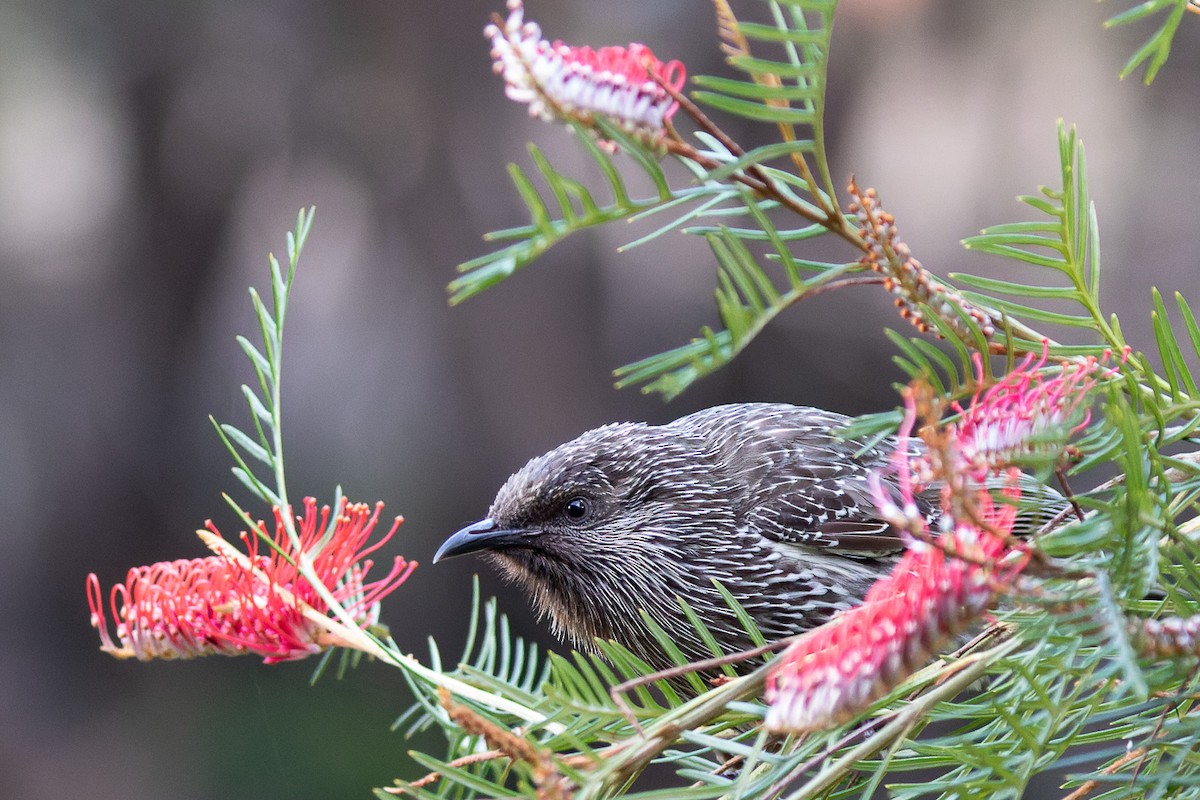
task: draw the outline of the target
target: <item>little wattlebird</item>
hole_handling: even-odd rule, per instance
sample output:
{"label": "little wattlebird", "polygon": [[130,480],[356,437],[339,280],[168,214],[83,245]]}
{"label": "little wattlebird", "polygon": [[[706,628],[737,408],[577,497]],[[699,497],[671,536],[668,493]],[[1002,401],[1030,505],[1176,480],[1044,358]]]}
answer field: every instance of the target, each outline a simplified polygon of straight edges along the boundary
{"label": "little wattlebird", "polygon": [[[658,669],[672,665],[638,612],[645,611],[692,661],[713,656],[681,609],[681,599],[696,613],[727,653],[754,646],[715,584],[719,582],[739,602],[768,640],[783,638],[824,623],[837,612],[860,602],[873,582],[892,568],[904,546],[899,534],[877,514],[867,477],[876,470],[884,482],[892,480],[887,466],[897,442],[887,439],[864,449],[865,441],[840,438],[836,432],[850,420],[841,414],[784,404],[748,403],[711,407],[664,425],[621,423],[599,427],[528,462],[504,483],[485,518],[456,532],[442,544],[433,561],[478,551],[529,595],[541,617],[548,617],[555,634],[587,649],[595,638],[613,639]],[[938,506],[936,486],[916,498],[927,516]]]}

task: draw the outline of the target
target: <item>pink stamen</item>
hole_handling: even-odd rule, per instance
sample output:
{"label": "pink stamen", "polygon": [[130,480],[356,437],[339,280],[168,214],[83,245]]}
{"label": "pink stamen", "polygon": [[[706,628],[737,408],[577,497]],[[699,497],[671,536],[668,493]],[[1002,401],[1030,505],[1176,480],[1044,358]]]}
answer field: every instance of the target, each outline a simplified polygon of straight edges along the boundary
{"label": "pink stamen", "polygon": [[[963,418],[949,427],[961,450],[965,470],[978,480],[989,474],[1026,460],[1058,458],[1070,437],[1087,426],[1090,420],[1090,412],[1085,403],[1089,393],[1099,379],[1111,376],[1114,370],[1101,368],[1104,360],[1091,357],[1076,362],[1064,362],[1056,374],[1047,372],[1048,344],[1044,344],[1041,356],[1030,355],[996,384],[978,391],[965,409],[955,404]],[[982,357],[975,353],[976,379],[982,385],[984,378]]]}

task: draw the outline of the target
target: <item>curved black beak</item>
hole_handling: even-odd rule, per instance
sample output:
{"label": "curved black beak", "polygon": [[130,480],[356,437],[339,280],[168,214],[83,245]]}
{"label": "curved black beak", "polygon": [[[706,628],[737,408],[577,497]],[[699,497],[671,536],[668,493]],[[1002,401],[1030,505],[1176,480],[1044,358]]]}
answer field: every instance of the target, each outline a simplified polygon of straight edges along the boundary
{"label": "curved black beak", "polygon": [[500,528],[492,518],[486,518],[461,529],[449,537],[440,547],[434,556],[432,562],[436,563],[444,559],[492,548],[497,546],[527,536],[527,531]]}

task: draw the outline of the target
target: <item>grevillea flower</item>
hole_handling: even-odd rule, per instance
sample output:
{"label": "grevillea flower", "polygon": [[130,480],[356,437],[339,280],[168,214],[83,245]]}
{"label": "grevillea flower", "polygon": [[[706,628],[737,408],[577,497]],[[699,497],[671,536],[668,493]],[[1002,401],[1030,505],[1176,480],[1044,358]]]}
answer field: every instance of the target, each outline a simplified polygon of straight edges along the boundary
{"label": "grevillea flower", "polygon": [[304,499],[304,516],[293,519],[300,546],[295,549],[285,531],[284,512],[276,508],[272,552],[260,555],[260,535],[242,534],[245,556],[225,541],[210,521],[207,530],[199,533],[217,553],[204,558],[166,562],[130,569],[125,582],[112,587],[108,605],[115,622],[115,641],[110,632],[103,594],[96,574],[90,574],[86,582],[92,625],[99,630],[103,651],[119,658],[156,659],[186,659],[211,654],[232,655],[255,653],[267,663],[300,659],[333,645],[352,646],[329,632],[326,622],[329,608],[318,589],[301,574],[296,562],[308,560],[324,588],[361,628],[378,622],[379,601],[403,582],[417,565],[397,556],[386,576],[366,583],[366,575],[374,563],[367,557],[393,536],[402,520],[398,516],[388,532],[372,543],[370,539],[383,505],[349,504],[344,499],[331,527],[329,505],[318,510],[314,498]]}
{"label": "grevillea flower", "polygon": [[[957,443],[963,461],[962,468],[978,481],[1013,464],[1056,462],[1060,458],[1069,437],[1088,425],[1091,416],[1085,401],[1098,379],[1111,373],[1102,366],[1103,360],[1092,357],[1062,363],[1057,371],[1044,371],[1048,358],[1048,345],[1044,345],[1040,358],[1031,354],[997,383],[976,392],[965,409],[955,406],[962,418],[950,426],[950,434]],[[984,383],[982,358],[977,352],[974,357],[978,384]]]}
{"label": "grevillea flower", "polygon": [[[991,605],[998,589],[1012,581],[1024,567],[1029,555],[1014,548],[1012,536],[1020,493],[1016,469],[1005,471],[1000,489],[1006,500],[996,503],[986,484],[954,480],[956,496],[943,491],[938,536],[932,537],[914,494],[929,476],[921,473],[922,456],[915,459],[910,443],[920,407],[929,403],[917,386],[906,391],[906,410],[889,469],[895,476],[895,494],[876,473],[870,479],[874,501],[880,513],[904,538],[908,548],[892,571],[872,585],[862,603],[799,638],[776,661],[767,678],[767,729],[780,732],[804,732],[844,722],[926,663],[940,645],[969,626]],[[926,448],[955,453],[954,429],[923,430]],[[949,476],[942,472],[933,477],[945,481]]]}
{"label": "grevillea flower", "polygon": [[528,104],[530,115],[546,120],[578,121],[590,126],[594,114],[601,114],[615,121],[625,130],[648,142],[657,143],[665,134],[665,124],[678,107],[676,102],[655,77],[678,91],[685,81],[685,67],[678,61],[663,63],[643,44],[631,44],[626,47],[573,47],[558,41],[551,43],[542,38],[540,28],[536,23],[523,21],[524,8],[522,0],[508,0],[509,17],[486,27],[484,33],[491,40],[495,71],[506,79],[506,96],[515,101]]}
{"label": "grevillea flower", "polygon": [[863,240],[869,249],[861,261],[873,271],[882,275],[885,288],[894,295],[894,302],[901,315],[921,332],[937,332],[926,317],[926,309],[932,310],[940,320],[965,341],[974,341],[973,333],[963,320],[964,316],[974,321],[984,336],[991,337],[995,330],[990,317],[956,292],[937,282],[911,253],[907,245],[899,239],[894,217],[880,206],[876,191],[870,187],[863,192],[852,179],[847,191],[855,198],[849,209],[859,220]]}
{"label": "grevillea flower", "polygon": [[[768,675],[766,697],[770,705],[765,723],[768,730],[779,732],[805,732],[844,722],[924,665],[942,643],[963,630],[991,605],[996,585],[1013,578],[1023,564],[1022,558],[1008,559],[1008,537],[1017,511],[1013,505],[994,503],[987,490],[981,489],[975,503],[983,525],[960,521],[934,545],[915,539],[891,573],[872,585],[863,603],[802,636],[781,655]],[[1015,498],[1015,486],[1007,491]]]}

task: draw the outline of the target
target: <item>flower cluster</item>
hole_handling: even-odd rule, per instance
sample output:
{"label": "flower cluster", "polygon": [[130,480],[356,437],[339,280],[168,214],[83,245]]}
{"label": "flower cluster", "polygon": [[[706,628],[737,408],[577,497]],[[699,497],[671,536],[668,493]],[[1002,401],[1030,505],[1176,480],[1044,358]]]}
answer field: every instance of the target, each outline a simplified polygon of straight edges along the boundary
{"label": "flower cluster", "polygon": [[[86,582],[92,624],[100,633],[102,650],[118,658],[157,659],[186,659],[206,655],[259,654],[266,663],[300,659],[334,645],[350,645],[328,632],[326,593],[339,603],[357,624],[364,627],[378,622],[379,601],[403,582],[417,565],[397,556],[386,576],[367,583],[365,577],[374,564],[368,557],[393,536],[402,520],[399,516],[385,536],[370,541],[383,506],[342,503],[331,525],[331,507],[325,506],[318,512],[314,498],[305,498],[303,517],[291,517],[300,545],[294,548],[283,517],[292,511],[275,509],[275,530],[268,555],[260,553],[260,541],[269,540],[262,522],[256,535],[242,533],[246,555],[228,545],[210,521],[201,535],[217,553],[204,558],[166,562],[130,569],[125,582],[113,586],[107,603],[115,622],[115,641],[110,631],[103,593],[95,573]],[[300,571],[300,562],[309,562],[322,587],[314,586]]]}
{"label": "flower cluster", "polygon": [[495,71],[506,79],[506,96],[515,101],[528,104],[530,115],[546,120],[577,121],[591,126],[594,114],[601,114],[613,120],[625,130],[650,143],[657,143],[665,134],[665,125],[677,108],[677,103],[662,84],[666,84],[677,92],[685,81],[685,67],[678,61],[663,63],[643,44],[631,44],[626,47],[573,47],[558,41],[551,43],[542,38],[540,28],[536,23],[524,21],[524,8],[521,0],[508,0],[509,17],[486,26],[484,33],[491,40]]}
{"label": "flower cluster", "polygon": [[873,271],[883,276],[885,286],[894,296],[894,302],[903,317],[924,334],[932,329],[924,309],[930,309],[961,338],[970,342],[973,336],[964,321],[964,316],[974,321],[985,337],[992,337],[994,326],[989,316],[969,303],[959,294],[938,283],[911,253],[907,245],[898,238],[894,217],[880,206],[876,191],[871,188],[862,191],[853,179],[847,189],[855,199],[849,210],[856,215],[868,250],[862,261]]}
{"label": "flower cluster", "polygon": [[[1046,368],[1046,347],[1039,358],[1029,357],[999,382],[977,391],[966,408],[955,406],[960,418],[951,424],[940,423],[940,410],[927,386],[917,383],[906,391],[906,412],[889,469],[895,475],[895,491],[876,473],[870,480],[879,514],[904,537],[909,547],[892,572],[872,585],[863,603],[798,639],[777,661],[768,678],[768,729],[800,733],[845,721],[924,664],[940,644],[967,627],[990,606],[998,590],[1011,584],[1028,562],[1028,552],[1012,535],[1017,515],[1019,464],[1033,456],[1059,460],[1070,435],[1087,424],[1086,396],[1103,375],[1100,358],[1066,362],[1056,371]],[[1194,648],[1199,622],[1189,620],[1165,623],[1141,622],[1136,634],[1146,651],[1177,652]],[[939,535],[931,537],[926,517],[920,512],[915,492],[940,485]],[[918,417],[927,422],[920,430],[921,445],[910,445]],[[983,384],[982,359],[976,358],[978,381]],[[1004,495],[1002,503],[992,499],[996,489]]]}
{"label": "flower cluster", "polygon": [[1013,505],[993,503],[986,489],[977,498],[983,524],[961,522],[945,537],[947,549],[915,541],[890,574],[873,584],[863,603],[800,638],[784,653],[768,676],[767,699],[770,705],[765,724],[771,731],[804,732],[844,722],[926,663],[940,645],[975,620],[992,603],[994,582],[1003,582],[1020,570],[1021,559],[1001,560],[1008,552],[1006,538],[1017,512]]}
{"label": "flower cluster", "polygon": [[[950,427],[952,438],[958,442],[964,469],[977,480],[1009,465],[1055,462],[1060,458],[1069,437],[1088,425],[1090,414],[1084,402],[1097,380],[1110,374],[1101,366],[1104,360],[1091,357],[1061,364],[1056,373],[1044,370],[1048,359],[1048,346],[1044,344],[1041,357],[1030,356],[998,382],[975,393],[966,409],[956,406],[962,417]],[[977,381],[982,388],[984,381],[982,357],[975,353]]]}

